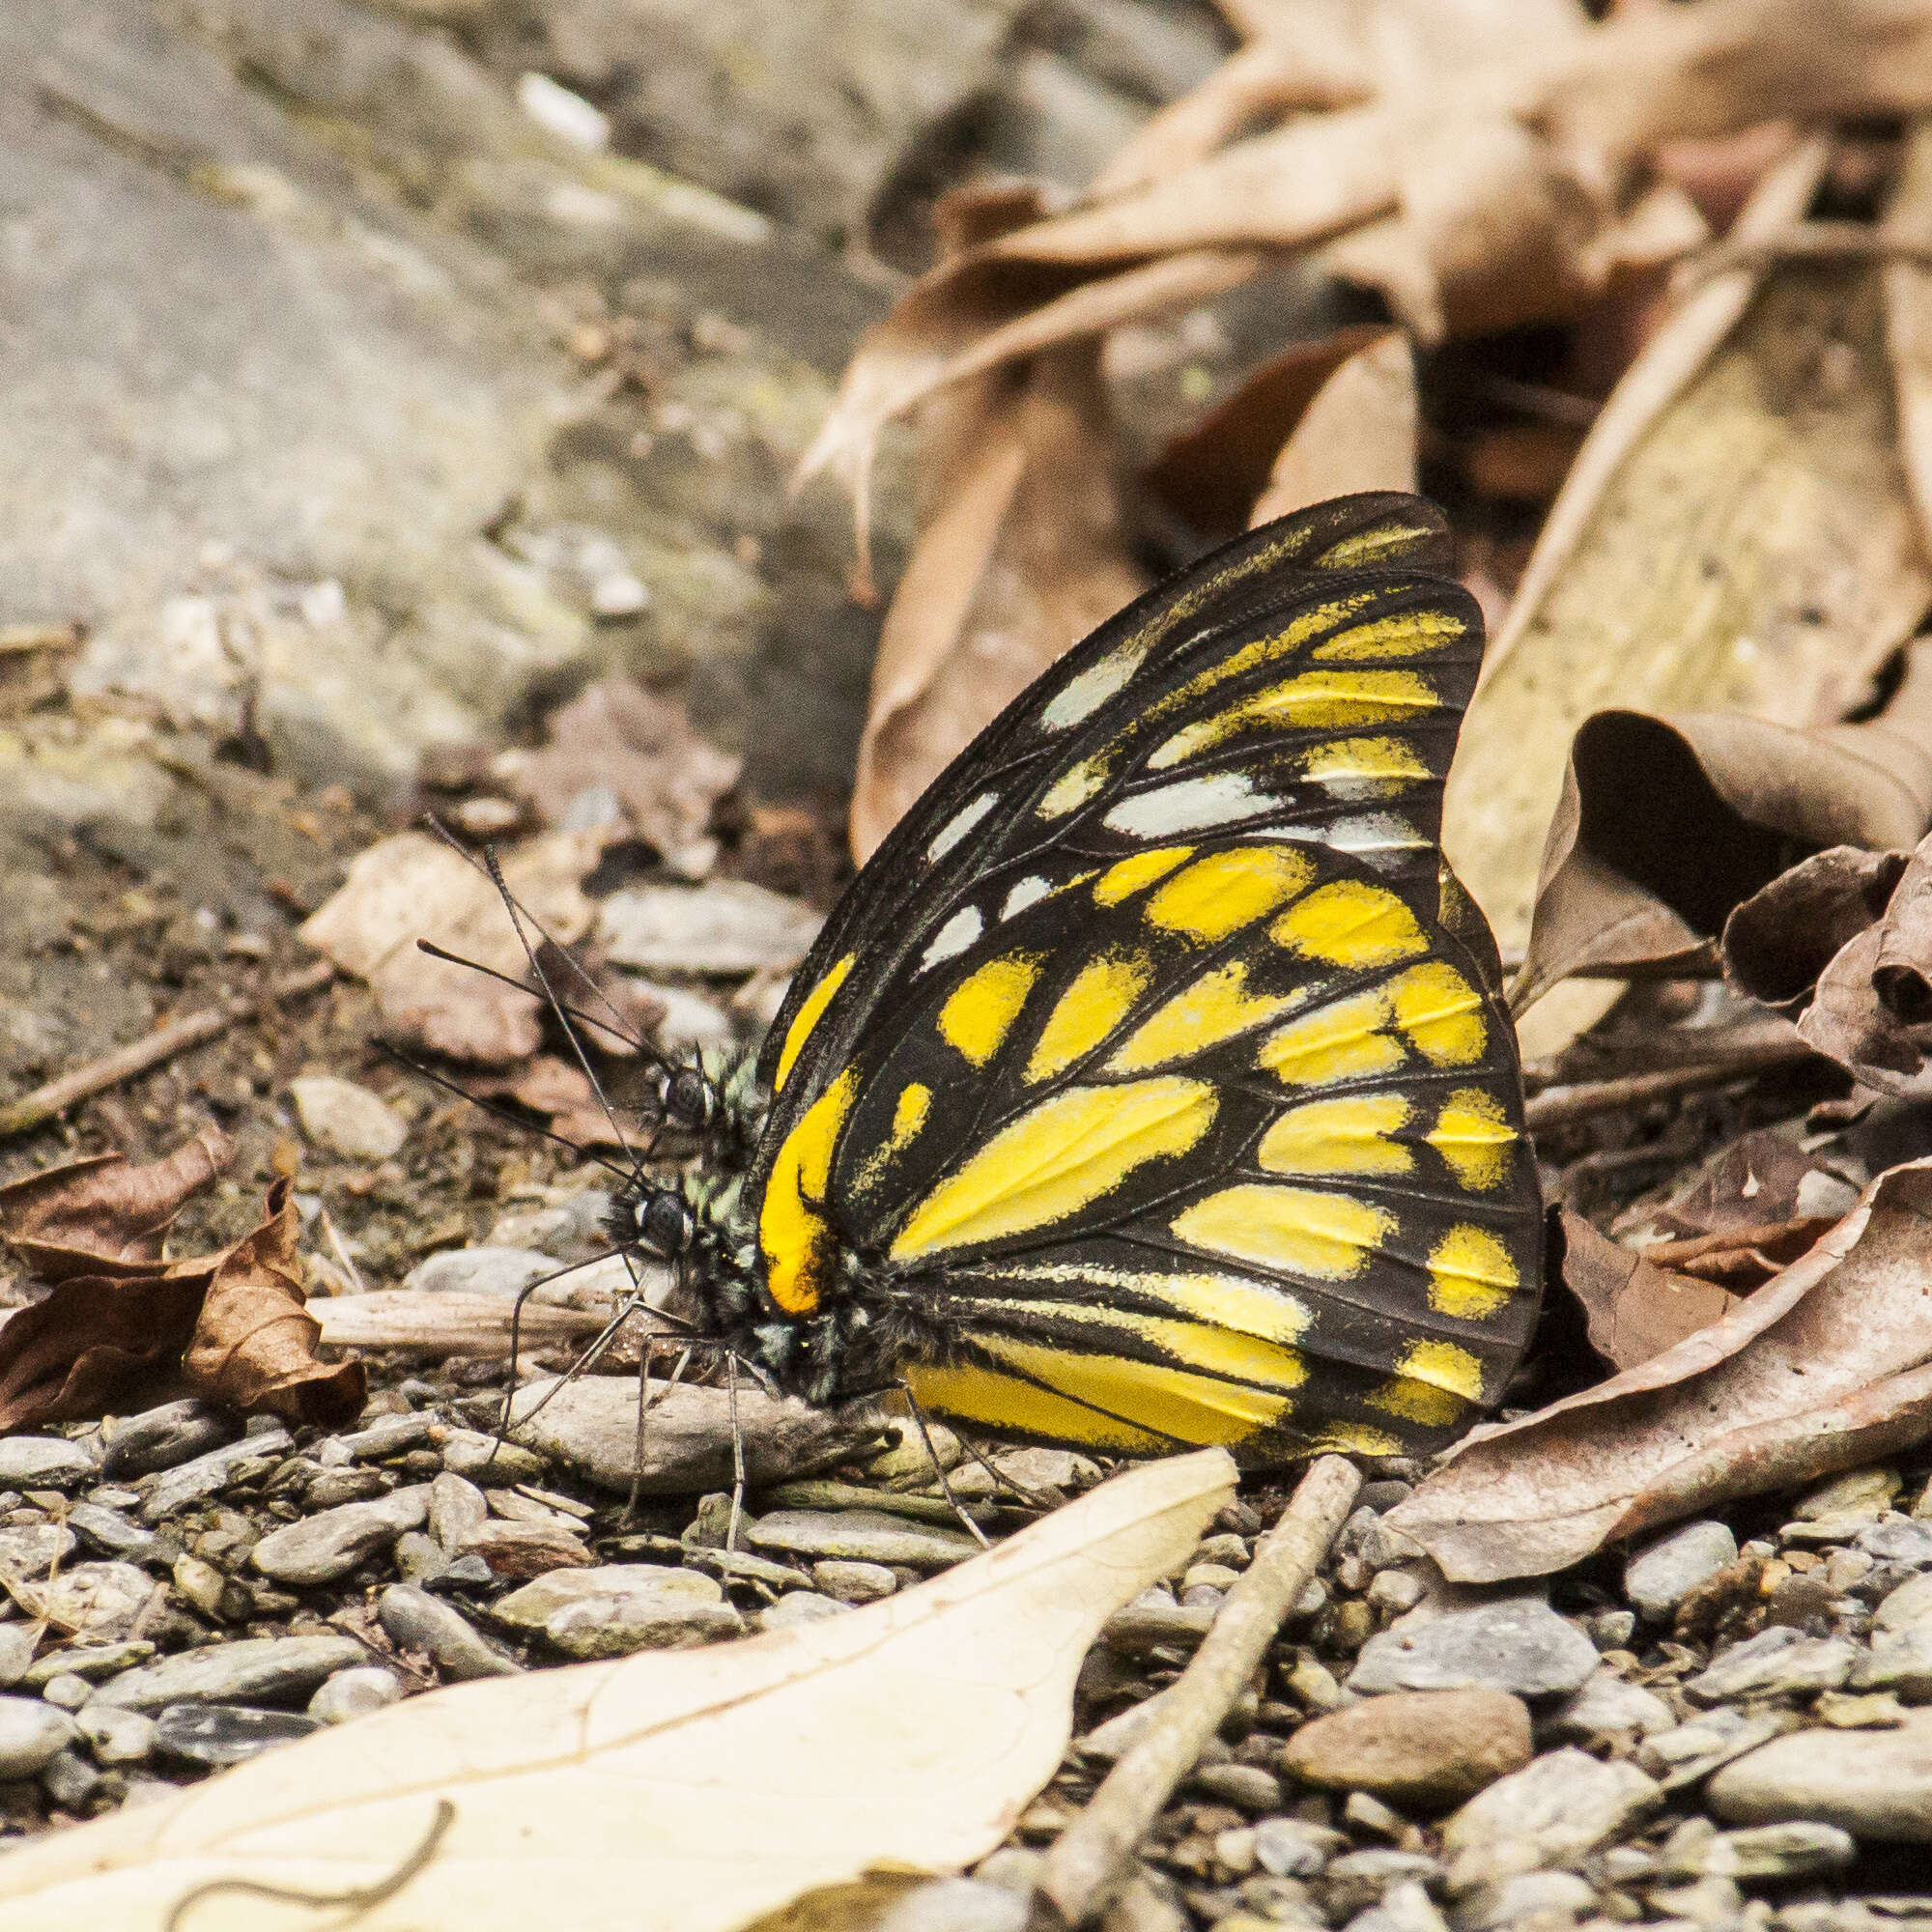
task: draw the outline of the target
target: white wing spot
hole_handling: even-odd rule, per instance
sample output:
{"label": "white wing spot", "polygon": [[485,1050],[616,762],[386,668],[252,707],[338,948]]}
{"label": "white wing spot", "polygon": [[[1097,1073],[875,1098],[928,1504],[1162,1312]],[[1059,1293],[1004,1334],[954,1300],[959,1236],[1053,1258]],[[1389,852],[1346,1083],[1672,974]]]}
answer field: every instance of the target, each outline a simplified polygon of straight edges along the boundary
{"label": "white wing spot", "polygon": [[1049,895],[1053,889],[1046,879],[1037,875],[1030,875],[1016,882],[1010,889],[1002,907],[1000,916],[1003,921],[1009,919],[1029,906]]}
{"label": "white wing spot", "polygon": [[1415,825],[1396,814],[1383,813],[1343,818],[1326,825],[1286,825],[1268,829],[1264,836],[1269,838],[1321,845],[1358,858],[1371,867],[1380,869],[1399,865],[1404,855],[1430,844]]}
{"label": "white wing spot", "polygon": [[970,948],[980,936],[983,927],[983,921],[978,909],[969,906],[954,914],[940,929],[923,952],[920,971],[924,971],[945,960],[955,956]]}
{"label": "white wing spot", "polygon": [[1275,809],[1279,801],[1269,795],[1256,792],[1246,774],[1232,770],[1176,782],[1122,800],[1105,814],[1102,822],[1108,829],[1130,836],[1156,838],[1242,821]]}
{"label": "white wing spot", "polygon": [[997,795],[991,791],[980,795],[955,814],[931,841],[927,849],[927,860],[936,862],[956,846],[993,809],[997,802]]}
{"label": "white wing spot", "polygon": [[1146,656],[1146,644],[1122,646],[1069,680],[1042,709],[1039,722],[1043,729],[1058,732],[1085,720],[1126,685]]}

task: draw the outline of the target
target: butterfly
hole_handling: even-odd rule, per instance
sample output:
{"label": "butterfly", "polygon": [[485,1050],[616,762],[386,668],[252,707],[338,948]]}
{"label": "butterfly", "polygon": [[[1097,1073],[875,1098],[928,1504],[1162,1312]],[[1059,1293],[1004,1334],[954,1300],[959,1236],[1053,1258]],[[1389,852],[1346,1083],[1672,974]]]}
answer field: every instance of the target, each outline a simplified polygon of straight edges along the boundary
{"label": "butterfly", "polygon": [[729,1085],[742,1159],[621,1195],[611,1225],[620,1244],[676,1262],[684,1320],[778,1389],[822,1405],[898,1383],[925,1409],[976,1434],[1133,1456],[1222,1443],[1258,1462],[1332,1449],[1382,1455],[1435,1448],[1497,1401],[1529,1340],[1540,1297],[1543,1214],[1493,940],[1439,853],[1441,790],[1485,642],[1478,606],[1453,579],[1446,523],[1423,498],[1383,493],[1341,498],[1264,526],[1213,552],[1122,610],[1024,690],[939,777],[857,875],[798,972],[749,1077],[691,1074],[679,1105],[707,1120]]}

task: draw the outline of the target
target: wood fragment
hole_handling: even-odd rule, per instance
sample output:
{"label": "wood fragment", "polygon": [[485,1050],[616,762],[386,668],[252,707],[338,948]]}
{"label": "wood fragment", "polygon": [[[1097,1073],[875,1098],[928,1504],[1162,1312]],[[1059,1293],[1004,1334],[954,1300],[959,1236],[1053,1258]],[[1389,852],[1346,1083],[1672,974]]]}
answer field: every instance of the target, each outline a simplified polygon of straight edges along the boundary
{"label": "wood fragment", "polygon": [[1599,1081],[1550,1088],[1525,1101],[1525,1123],[1531,1133],[1543,1132],[1588,1118],[1727,1085],[1760,1073],[1819,1057],[1807,1042],[1794,1035],[1781,1038],[1760,1039],[1742,1046],[1728,1057],[1697,1065],[1663,1068]]}
{"label": "wood fragment", "polygon": [[1164,1697],[1157,1721],[1124,1752],[1090,1802],[1046,1854],[1035,1910],[1035,1924],[1082,1926],[1102,1913],[1131,1872],[1134,1849],[1250,1680],[1352,1507],[1362,1480],[1355,1466],[1339,1456],[1325,1456],[1311,1464],[1280,1520],[1258,1543],[1251,1565],[1233,1585],[1200,1649]]}
{"label": "wood fragment", "polygon": [[263,996],[238,998],[169,1021],[142,1038],[36,1089],[0,1110],[0,1137],[10,1137],[44,1123],[79,1101],[116,1086],[190,1048],[212,1040],[239,1021],[255,1017],[265,1007],[321,990],[333,980],[335,967],[326,959],[277,978]]}

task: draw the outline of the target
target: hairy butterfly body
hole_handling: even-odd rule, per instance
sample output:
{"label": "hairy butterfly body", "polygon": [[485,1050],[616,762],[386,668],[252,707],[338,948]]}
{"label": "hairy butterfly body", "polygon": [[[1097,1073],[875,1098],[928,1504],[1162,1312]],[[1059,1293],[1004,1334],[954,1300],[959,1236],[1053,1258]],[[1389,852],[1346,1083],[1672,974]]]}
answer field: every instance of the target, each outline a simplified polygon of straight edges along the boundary
{"label": "hairy butterfly body", "polygon": [[1025,691],[941,776],[860,873],[795,979],[754,1069],[728,1075],[745,1165],[620,1202],[612,1235],[680,1262],[687,1317],[782,1388],[821,1403],[903,1380],[924,1406],[975,1432],[1135,1454],[1213,1442],[1270,1457],[1334,1447],[1380,1454],[1439,1444],[1498,1398],[1531,1333],[1541,1280],[1541,1209],[1492,942],[1438,853],[1441,786],[1483,648],[1479,611],[1453,579],[1440,513],[1416,497],[1345,497],[1248,533],[1130,605]]}

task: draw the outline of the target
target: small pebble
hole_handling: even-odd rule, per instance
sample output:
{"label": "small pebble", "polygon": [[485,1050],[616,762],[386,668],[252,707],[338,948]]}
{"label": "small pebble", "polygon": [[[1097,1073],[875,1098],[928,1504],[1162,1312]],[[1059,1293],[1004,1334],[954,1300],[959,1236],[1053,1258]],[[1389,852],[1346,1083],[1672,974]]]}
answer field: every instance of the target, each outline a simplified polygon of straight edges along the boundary
{"label": "small pebble", "polygon": [[1598,1667],[1598,1652],[1589,1637],[1536,1598],[1516,1598],[1448,1613],[1422,1624],[1399,1626],[1367,1640],[1348,1684],[1357,1693],[1483,1688],[1530,1697],[1576,1691]]}
{"label": "small pebble", "polygon": [[1419,1577],[1406,1570],[1391,1568],[1377,1573],[1367,1590],[1366,1601],[1381,1619],[1389,1621],[1414,1607],[1426,1594],[1425,1585]]}
{"label": "small pebble", "polygon": [[175,1705],[161,1710],[156,1718],[156,1753],[210,1770],[218,1770],[246,1761],[279,1745],[311,1736],[322,1727],[315,1719],[290,1712],[215,1703]]}
{"label": "small pebble", "polygon": [[744,1539],[755,1548],[788,1555],[861,1561],[923,1570],[939,1570],[980,1554],[980,1547],[966,1532],[917,1523],[879,1511],[856,1510],[829,1513],[790,1510],[773,1513],[747,1524]]}
{"label": "small pebble", "polygon": [[75,1724],[99,1763],[105,1767],[143,1763],[155,1752],[156,1730],[155,1719],[145,1714],[96,1701],[88,1704],[75,1714]]}
{"label": "small pebble", "polygon": [[1643,1616],[1654,1622],[1666,1621],[1677,1606],[1698,1585],[1738,1559],[1736,1537],[1724,1523],[1703,1520],[1679,1525],[1630,1557],[1625,1567],[1625,1590],[1630,1601]]}
{"label": "small pebble", "polygon": [[84,1543],[103,1555],[137,1563],[157,1561],[158,1542],[153,1532],[131,1521],[122,1511],[92,1499],[72,1505],[67,1516],[68,1526],[77,1532]]}
{"label": "small pebble", "polygon": [[234,1440],[240,1430],[235,1420],[193,1399],[169,1403],[119,1420],[106,1435],[99,1473],[123,1479],[169,1469]]}
{"label": "small pebble", "polygon": [[1890,1510],[1903,1486],[1897,1470],[1883,1466],[1869,1466],[1842,1473],[1808,1491],[1793,1508],[1792,1517],[1802,1520],[1816,1520],[1841,1515],[1862,1513],[1874,1520]]}
{"label": "small pebble", "polygon": [[304,1133],[312,1143],[343,1158],[374,1165],[399,1152],[409,1136],[408,1122],[378,1094],[353,1082],[327,1074],[309,1074],[290,1081],[289,1092]]}
{"label": "small pebble", "polygon": [[64,1438],[28,1435],[0,1436],[0,1487],[28,1489],[42,1487],[63,1490],[96,1475],[96,1461],[81,1448]]}
{"label": "small pebble", "polygon": [[1287,1817],[1268,1817],[1254,1827],[1254,1843],[1257,1861],[1265,1872],[1278,1877],[1309,1878],[1319,1876],[1332,1859],[1347,1851],[1350,1842],[1346,1834],[1333,1829]]}
{"label": "small pebble", "polygon": [[1281,1781],[1262,1767],[1236,1763],[1201,1766],[1190,1776],[1189,1784],[1194,1791],[1251,1814],[1263,1814],[1280,1809],[1283,1800]]}
{"label": "small pebble", "polygon": [[1442,1837],[1451,1892],[1461,1893],[1527,1869],[1572,1861],[1619,1834],[1628,1823],[1657,1803],[1661,1789],[1652,1779],[1628,1762],[1605,1763],[1572,1747],[1541,1756],[1474,1796],[1444,1823]]}
{"label": "small pebble", "polygon": [[256,1545],[250,1555],[251,1566],[271,1579],[300,1590],[336,1580],[373,1555],[389,1548],[403,1531],[421,1527],[430,1510],[428,1485],[398,1490],[380,1499],[340,1505],[272,1532]]}
{"label": "small pebble", "polygon": [[92,1800],[103,1782],[102,1772],[72,1748],[66,1748],[56,1753],[41,1771],[40,1781],[54,1805],[71,1812],[77,1812]]}
{"label": "small pebble", "polygon": [[519,1673],[521,1666],[486,1639],[455,1608],[416,1587],[401,1583],[384,1588],[377,1602],[378,1617],[385,1634],[398,1647],[427,1651],[446,1678],[456,1682]]}
{"label": "small pebble", "polygon": [[892,1595],[897,1587],[896,1577],[891,1569],[874,1563],[838,1559],[831,1559],[814,1564],[811,1575],[813,1581],[825,1595],[852,1605],[862,1605]]}
{"label": "small pebble", "polygon": [[307,1696],[333,1672],[367,1662],[364,1648],[352,1637],[335,1634],[238,1639],[176,1655],[117,1674],[94,1694],[105,1702],[151,1712],[187,1703],[273,1702]]}
{"label": "small pebble", "polygon": [[54,1675],[41,1686],[41,1695],[46,1702],[71,1713],[75,1711],[88,1702],[93,1694],[93,1687],[83,1678],[69,1672]]}
{"label": "small pebble", "polygon": [[403,1684],[392,1671],[380,1666],[364,1665],[339,1671],[325,1681],[306,1706],[308,1716],[325,1724],[342,1723],[400,1701],[404,1693]]}
{"label": "small pebble", "polygon": [[33,1662],[40,1632],[34,1625],[18,1623],[0,1624],[0,1689],[7,1689],[21,1682]]}
{"label": "small pebble", "polygon": [[60,1750],[70,1746],[80,1735],[71,1716],[40,1698],[0,1696],[0,1783],[34,1778]]}
{"label": "small pebble", "polygon": [[1399,1692],[1375,1697],[1303,1724],[1283,1752],[1283,1769],[1303,1782],[1336,1790],[1364,1791],[1398,1804],[1444,1806],[1466,1799],[1506,1774],[1520,1770],[1532,1756],[1529,1711],[1518,1697],[1501,1691],[1478,1690]]}
{"label": "small pebble", "polygon": [[783,1595],[757,1614],[753,1620],[757,1628],[763,1631],[783,1630],[820,1622],[845,1612],[851,1606],[844,1603],[812,1591],[793,1591]]}
{"label": "small pebble", "polygon": [[1776,1626],[1719,1655],[1705,1671],[1684,1683],[1684,1693],[1695,1703],[1713,1705],[1751,1695],[1794,1694],[1839,1689],[1845,1682],[1859,1654],[1855,1645],[1839,1638],[1808,1638],[1788,1626]]}

